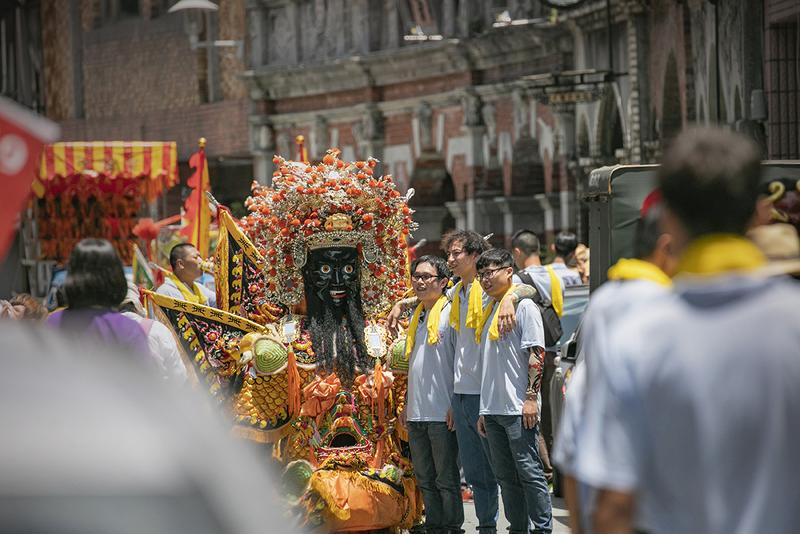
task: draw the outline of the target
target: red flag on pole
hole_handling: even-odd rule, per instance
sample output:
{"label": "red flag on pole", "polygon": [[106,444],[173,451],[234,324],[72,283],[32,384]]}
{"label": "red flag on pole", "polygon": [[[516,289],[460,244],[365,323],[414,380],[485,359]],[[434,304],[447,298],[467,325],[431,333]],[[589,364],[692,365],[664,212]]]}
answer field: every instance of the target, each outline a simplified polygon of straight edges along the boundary
{"label": "red flag on pole", "polygon": [[31,192],[31,187],[36,177],[43,144],[55,141],[60,133],[58,125],[30,111],[9,99],[0,97],[0,189],[3,195],[4,208],[0,210],[0,258],[4,257],[12,241],[17,217]]}
{"label": "red flag on pole", "polygon": [[189,178],[187,185],[193,189],[191,195],[185,200],[184,211],[185,225],[180,233],[189,239],[192,244],[197,248],[203,258],[207,258],[209,254],[209,237],[211,218],[211,213],[205,193],[210,190],[210,183],[207,162],[205,154],[205,138],[201,138],[198,152],[192,155],[189,161],[189,166],[195,169],[195,173]]}

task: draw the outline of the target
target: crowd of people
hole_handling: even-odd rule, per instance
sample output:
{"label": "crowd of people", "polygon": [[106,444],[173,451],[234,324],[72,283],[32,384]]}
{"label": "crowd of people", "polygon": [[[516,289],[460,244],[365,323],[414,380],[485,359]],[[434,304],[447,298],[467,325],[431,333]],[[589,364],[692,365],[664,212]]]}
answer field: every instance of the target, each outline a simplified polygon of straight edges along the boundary
{"label": "crowd of people", "polygon": [[[737,134],[716,130],[688,130],[673,142],[658,171],[659,187],[643,202],[631,257],[619,260],[608,272],[608,281],[594,292],[580,326],[578,363],[570,380],[564,414],[553,451],[542,427],[543,388],[555,364],[553,322],[563,313],[565,288],[588,283],[589,249],[568,231],[555,235],[551,263],[543,266],[540,236],[524,228],[509,238],[509,250],[494,248],[475,231],[456,230],[441,237],[443,255],[418,256],[409,266],[413,297],[398,301],[387,317],[386,326],[393,334],[405,330],[405,356],[408,362],[407,400],[398,422],[406,427],[415,476],[424,501],[426,533],[457,533],[463,528],[462,475],[472,492],[479,532],[496,532],[500,498],[512,533],[550,533],[553,529],[550,454],[564,476],[573,532],[730,533],[795,532],[800,524],[800,489],[787,462],[800,444],[792,423],[800,414],[800,361],[795,357],[800,343],[800,285],[782,274],[800,272],[797,257],[773,251],[776,240],[798,246],[797,235],[781,225],[769,230],[753,227],[759,214],[760,156],[752,143]],[[91,238],[80,241],[71,254],[63,294],[66,306],[50,314],[37,300],[24,294],[0,303],[0,317],[45,322],[50,328],[120,346],[165,380],[183,383],[188,375],[169,327],[147,318],[137,288],[126,281],[121,261],[109,241]],[[171,271],[158,293],[197,304],[215,306],[215,295],[198,282],[203,258],[194,246],[182,243],[170,251]]]}

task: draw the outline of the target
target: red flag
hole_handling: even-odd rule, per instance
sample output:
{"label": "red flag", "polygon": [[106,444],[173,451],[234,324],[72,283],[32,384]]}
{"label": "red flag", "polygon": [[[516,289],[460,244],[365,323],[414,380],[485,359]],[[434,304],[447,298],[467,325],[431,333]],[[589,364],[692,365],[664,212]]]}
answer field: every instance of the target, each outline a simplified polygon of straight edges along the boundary
{"label": "red flag", "polygon": [[3,193],[3,209],[0,209],[0,258],[4,258],[13,238],[15,224],[19,213],[31,192],[31,187],[36,177],[43,144],[55,141],[60,133],[58,125],[32,112],[8,99],[0,97],[0,189]]}
{"label": "red flag", "polygon": [[195,173],[189,178],[187,185],[193,189],[190,195],[185,201],[184,210],[185,227],[179,233],[188,238],[192,244],[196,247],[204,259],[209,256],[209,236],[211,217],[210,209],[205,195],[205,191],[210,191],[210,183],[207,162],[205,155],[205,141],[203,138],[199,151],[191,156],[189,166],[195,169]]}

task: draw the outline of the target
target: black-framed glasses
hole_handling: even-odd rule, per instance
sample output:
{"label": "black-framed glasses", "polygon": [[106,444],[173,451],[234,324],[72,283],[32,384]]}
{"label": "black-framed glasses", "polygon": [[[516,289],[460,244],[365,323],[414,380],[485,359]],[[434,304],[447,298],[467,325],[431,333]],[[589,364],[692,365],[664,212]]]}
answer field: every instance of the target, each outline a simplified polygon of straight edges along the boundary
{"label": "black-framed glasses", "polygon": [[412,281],[428,283],[435,279],[443,278],[441,276],[424,273],[419,274],[415,273],[411,275]]}
{"label": "black-framed glasses", "polygon": [[484,280],[489,278],[494,275],[494,273],[501,270],[511,268],[508,266],[504,267],[500,267],[491,269],[486,269],[476,274],[479,280]]}

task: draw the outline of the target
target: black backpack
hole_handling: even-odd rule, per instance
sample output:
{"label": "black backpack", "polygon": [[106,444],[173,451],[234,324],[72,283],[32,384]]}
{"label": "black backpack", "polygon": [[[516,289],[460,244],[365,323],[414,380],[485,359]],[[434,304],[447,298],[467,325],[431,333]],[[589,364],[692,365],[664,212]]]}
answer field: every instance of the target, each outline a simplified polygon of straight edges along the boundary
{"label": "black backpack", "polygon": [[537,305],[541,313],[544,330],[546,348],[553,347],[561,337],[563,333],[561,322],[549,298],[545,299],[540,293],[533,281],[532,277],[527,273],[520,271],[516,273],[522,282],[536,289],[535,295],[532,298],[533,302]]}

